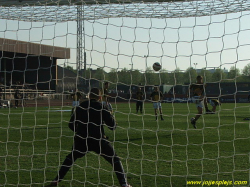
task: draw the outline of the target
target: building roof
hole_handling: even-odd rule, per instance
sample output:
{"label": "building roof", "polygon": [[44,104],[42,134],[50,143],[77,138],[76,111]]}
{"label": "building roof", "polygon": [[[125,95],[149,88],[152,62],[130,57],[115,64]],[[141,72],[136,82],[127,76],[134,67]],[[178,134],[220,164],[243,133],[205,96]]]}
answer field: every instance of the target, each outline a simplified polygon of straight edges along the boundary
{"label": "building roof", "polygon": [[21,41],[8,39],[2,38],[0,38],[0,51],[3,51],[17,53],[29,54],[30,55],[43,56],[52,57],[60,59],[69,59],[70,57],[70,48],[66,48],[53,46],[46,45],[34,43]]}

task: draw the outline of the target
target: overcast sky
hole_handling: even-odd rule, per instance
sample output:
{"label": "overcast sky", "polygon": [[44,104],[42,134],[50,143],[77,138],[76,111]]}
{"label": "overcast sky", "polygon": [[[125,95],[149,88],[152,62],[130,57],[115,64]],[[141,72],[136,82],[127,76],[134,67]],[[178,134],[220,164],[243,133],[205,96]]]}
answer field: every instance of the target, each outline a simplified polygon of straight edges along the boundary
{"label": "overcast sky", "polygon": [[[204,68],[224,68],[228,69],[232,66],[241,69],[249,63],[250,55],[250,17],[249,12],[236,13],[202,17],[157,19],[133,18],[114,18],[88,21],[84,21],[85,32],[85,49],[87,56],[87,67],[94,69],[101,67],[105,67],[106,72],[113,68],[119,70],[123,68],[145,70],[146,66],[151,67],[154,62],[161,62],[163,69],[172,71],[178,67],[184,71],[189,67]],[[67,64],[75,67],[76,61],[76,41],[77,25],[74,21],[61,23],[45,22],[29,22],[6,20],[0,20],[0,37],[5,38],[32,42],[64,47],[71,48],[71,59],[67,60],[60,60],[59,64],[67,63]]]}

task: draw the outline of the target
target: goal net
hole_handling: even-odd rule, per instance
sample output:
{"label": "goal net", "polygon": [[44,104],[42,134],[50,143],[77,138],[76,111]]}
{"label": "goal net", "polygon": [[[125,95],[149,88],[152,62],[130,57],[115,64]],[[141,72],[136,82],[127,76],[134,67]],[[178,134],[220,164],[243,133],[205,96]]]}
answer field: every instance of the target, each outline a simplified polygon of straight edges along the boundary
{"label": "goal net", "polygon": [[[114,132],[104,127],[106,135],[121,161],[128,181],[132,186],[249,186],[250,173],[249,140],[249,122],[250,58],[250,10],[250,2],[245,0],[155,1],[101,1],[65,0],[40,0],[6,1],[0,0],[0,92],[1,96],[0,111],[0,186],[46,186],[55,178],[65,158],[70,153],[75,135],[67,126],[73,109],[72,102],[78,100],[83,101],[88,99],[89,89],[96,87],[103,89],[105,81],[109,83],[108,95],[118,126]],[[120,186],[111,165],[95,152],[90,152],[75,162],[58,186]],[[203,76],[203,90],[197,92],[194,88],[198,75]],[[202,94],[207,102],[193,103],[192,96]],[[154,71],[152,65],[158,61],[161,65],[161,71]],[[160,103],[153,93],[156,87],[161,92]],[[161,109],[154,109],[155,103],[161,104]],[[80,98],[75,97],[75,90],[82,94]],[[137,93],[142,90],[142,97]]]}

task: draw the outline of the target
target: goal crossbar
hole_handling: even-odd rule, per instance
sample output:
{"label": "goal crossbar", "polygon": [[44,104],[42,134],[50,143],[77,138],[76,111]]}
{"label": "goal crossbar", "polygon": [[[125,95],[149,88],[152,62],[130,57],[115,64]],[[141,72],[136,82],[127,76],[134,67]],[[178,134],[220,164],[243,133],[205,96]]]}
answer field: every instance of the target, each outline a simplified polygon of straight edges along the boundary
{"label": "goal crossbar", "polygon": [[[37,6],[46,4],[46,5],[50,6],[59,5],[73,5],[92,4],[128,4],[137,2],[141,2],[143,1],[137,0],[121,0],[123,1],[117,0],[108,0],[110,1],[104,0],[97,0],[99,1],[91,0],[11,0],[7,1],[3,0],[0,0],[0,5],[3,6],[28,6],[32,5],[32,4]],[[156,2],[183,2],[187,0],[185,0],[159,0]],[[156,1],[149,0],[145,0],[142,2],[154,2]],[[195,0],[188,0],[191,1],[197,1]]]}
{"label": "goal crossbar", "polygon": [[75,21],[77,20],[77,5],[82,5],[84,13],[84,20],[92,20],[108,18],[126,17],[139,18],[168,18],[191,17],[196,17],[207,16],[237,12],[247,11],[250,10],[250,2],[242,0],[236,1],[231,0],[225,1],[216,0],[188,1],[173,1],[169,2],[169,0],[163,1],[153,1],[149,0],[141,1],[109,1],[109,2],[101,0],[102,1],[75,1],[61,0],[40,1],[34,0],[18,2],[20,1],[6,1],[0,0],[0,19],[4,19],[26,21],[58,22]]}

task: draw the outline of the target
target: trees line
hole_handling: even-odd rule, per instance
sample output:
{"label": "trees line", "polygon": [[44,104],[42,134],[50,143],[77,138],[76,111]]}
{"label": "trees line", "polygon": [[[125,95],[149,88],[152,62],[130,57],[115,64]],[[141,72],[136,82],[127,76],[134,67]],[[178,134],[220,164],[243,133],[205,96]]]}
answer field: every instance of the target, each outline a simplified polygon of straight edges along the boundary
{"label": "trees line", "polygon": [[[85,78],[93,78],[99,80],[103,80],[108,81],[112,83],[120,83],[130,85],[132,84],[137,85],[141,84],[144,85],[159,85],[163,84],[174,85],[183,85],[193,83],[196,81],[196,76],[201,74],[204,78],[204,82],[250,82],[250,62],[241,70],[232,66],[228,72],[226,72],[222,69],[214,69],[212,73],[211,70],[207,70],[203,69],[198,71],[193,68],[189,68],[182,72],[179,67],[173,71],[169,71],[163,68],[160,72],[156,72],[150,67],[148,67],[145,72],[137,70],[130,70],[125,68],[120,70],[113,69],[109,72],[105,72],[102,67],[96,70],[88,69],[85,71],[81,71],[79,75]],[[65,68],[75,71],[72,67],[69,66]]]}

